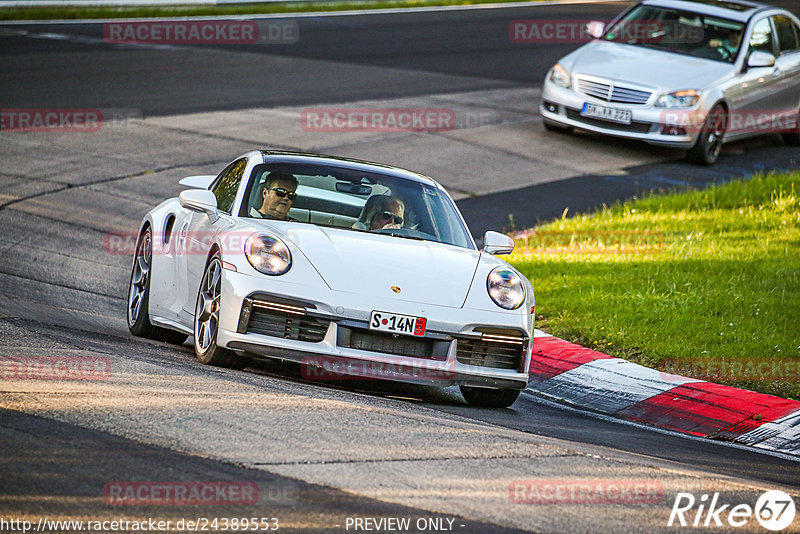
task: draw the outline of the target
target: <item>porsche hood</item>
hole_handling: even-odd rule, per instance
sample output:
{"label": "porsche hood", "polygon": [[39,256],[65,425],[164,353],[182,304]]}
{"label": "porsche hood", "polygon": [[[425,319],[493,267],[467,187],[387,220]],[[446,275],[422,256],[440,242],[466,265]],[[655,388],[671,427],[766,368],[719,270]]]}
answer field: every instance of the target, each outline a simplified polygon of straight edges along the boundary
{"label": "porsche hood", "polygon": [[332,290],[377,297],[392,297],[397,299],[457,308],[462,307],[470,288],[481,257],[481,252],[428,241],[415,240],[369,233],[299,224],[290,226],[286,231],[286,236],[295,246],[289,245],[294,255],[302,252]]}

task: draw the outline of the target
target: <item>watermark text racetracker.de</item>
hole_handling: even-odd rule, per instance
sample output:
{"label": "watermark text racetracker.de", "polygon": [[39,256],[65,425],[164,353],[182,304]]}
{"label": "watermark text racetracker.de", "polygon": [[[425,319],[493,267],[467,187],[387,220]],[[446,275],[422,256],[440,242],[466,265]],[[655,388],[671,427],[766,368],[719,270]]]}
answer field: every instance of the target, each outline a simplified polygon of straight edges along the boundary
{"label": "watermark text racetracker.de", "polygon": [[172,20],[109,22],[104,25],[104,41],[114,44],[199,45],[283,44],[295,44],[299,39],[299,27],[296,21],[282,19],[253,21],[239,20]]}
{"label": "watermark text racetracker.de", "polygon": [[[219,244],[220,252],[225,256],[234,255],[244,255],[246,241],[255,233],[251,231],[237,232],[230,232],[218,235],[214,232],[206,231],[185,232],[177,231],[165,237],[159,232],[154,233],[150,248],[151,255],[205,255],[214,243]],[[110,232],[103,235],[103,248],[106,253],[112,255],[131,255],[135,253],[138,236],[137,232]]]}
{"label": "watermark text racetracker.de", "polygon": [[143,118],[141,110],[128,108],[9,108],[5,108],[0,111],[0,133],[7,132],[68,132],[81,133],[96,132],[104,128],[124,126],[133,120]]}
{"label": "watermark text racetracker.de", "polygon": [[302,377],[307,380],[327,381],[348,380],[378,380],[382,379],[397,380],[410,380],[434,383],[438,381],[452,382],[457,374],[452,365],[445,361],[421,360],[398,358],[390,362],[385,362],[366,360],[345,360],[341,358],[323,356],[309,356],[302,360],[301,371]]}
{"label": "watermark text racetracker.de", "polygon": [[516,480],[511,483],[508,490],[508,498],[512,503],[540,505],[549,504],[578,505],[604,505],[611,504],[634,505],[652,505],[664,503],[664,486],[659,480],[649,479],[598,478],[594,479],[562,479],[540,478],[525,480]]}
{"label": "watermark text racetracker.de", "polygon": [[456,115],[454,109],[442,108],[307,108],[301,112],[301,126],[304,130],[320,132],[342,132],[346,131],[377,132],[424,131],[430,132],[455,130],[456,126]]}
{"label": "watermark text racetracker.de", "polygon": [[[516,254],[647,254],[659,252],[664,248],[664,235],[656,231],[588,231],[584,232],[537,230],[527,230],[511,235],[516,243]],[[219,235],[213,232],[182,232],[178,231],[164,237],[160,232],[153,235],[151,250],[152,255],[179,255],[206,254],[212,245],[217,244],[223,255],[244,255],[245,245],[252,232],[230,232]],[[138,236],[137,232],[109,232],[103,236],[103,247],[106,253],[112,255],[131,255],[135,253]]]}
{"label": "watermark text racetracker.de", "polygon": [[709,358],[707,359],[684,359],[666,360],[659,367],[662,377],[667,381],[682,381],[688,378],[714,382],[722,380],[735,381],[800,381],[800,361],[788,358],[776,358],[762,359],[748,358],[737,360],[722,360]]}
{"label": "watermark text racetracker.de", "polygon": [[583,231],[533,230],[527,230],[514,233],[512,237],[516,243],[515,254],[542,255],[565,254],[649,254],[659,252],[664,248],[664,237],[660,232],[647,230],[643,231],[634,230]]}
{"label": "watermark text racetracker.de", "polygon": [[199,482],[150,482],[117,481],[107,483],[104,488],[104,500],[111,505],[128,505],[132,506],[147,505],[168,505],[172,506],[193,505],[234,505],[257,504],[259,497],[259,489],[255,483],[247,482],[229,482],[221,481]]}
{"label": "watermark text racetracker.de", "polygon": [[103,356],[51,356],[47,357],[3,356],[0,360],[0,380],[36,380],[59,381],[80,381],[107,380],[111,375],[112,367],[110,358]]}
{"label": "watermark text racetracker.de", "polygon": [[[764,109],[745,109],[729,111],[718,110],[713,113],[720,113],[725,125],[726,133],[756,134],[777,132],[786,133],[795,133],[800,132],[800,123],[797,110]],[[694,110],[665,110],[660,114],[659,122],[662,126],[662,132],[672,135],[679,135],[694,134],[702,131],[709,121],[709,116],[706,112]]]}
{"label": "watermark text racetracker.de", "polygon": [[[509,39],[514,43],[523,44],[587,43],[594,39],[589,32],[589,24],[596,22],[585,19],[517,19],[510,22],[508,26]],[[624,42],[639,42],[657,44],[698,43],[702,41],[704,33],[703,28],[684,24],[655,20],[632,20],[623,26],[615,29],[614,40]]]}

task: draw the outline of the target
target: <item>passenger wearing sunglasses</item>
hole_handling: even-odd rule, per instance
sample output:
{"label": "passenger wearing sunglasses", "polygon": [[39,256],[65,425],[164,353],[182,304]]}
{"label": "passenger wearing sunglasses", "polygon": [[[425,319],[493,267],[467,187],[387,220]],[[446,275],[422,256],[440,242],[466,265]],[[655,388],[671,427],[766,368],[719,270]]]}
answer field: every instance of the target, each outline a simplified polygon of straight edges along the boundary
{"label": "passenger wearing sunglasses", "polygon": [[256,210],[251,210],[251,216],[261,218],[283,220],[293,220],[288,217],[288,212],[297,194],[298,181],[292,174],[282,174],[273,172],[269,174],[263,187],[262,196],[263,199],[261,207]]}
{"label": "passenger wearing sunglasses", "polygon": [[385,229],[395,229],[402,228],[404,223],[404,203],[398,198],[386,195],[376,195],[369,198],[362,210],[359,220],[352,227],[356,229],[375,231]]}

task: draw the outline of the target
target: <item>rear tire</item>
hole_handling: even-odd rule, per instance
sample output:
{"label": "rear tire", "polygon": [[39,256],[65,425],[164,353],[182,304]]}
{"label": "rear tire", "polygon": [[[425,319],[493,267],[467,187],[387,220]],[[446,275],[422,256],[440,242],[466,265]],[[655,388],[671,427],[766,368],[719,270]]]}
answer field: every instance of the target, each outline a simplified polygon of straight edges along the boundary
{"label": "rear tire", "polygon": [[720,104],[716,104],[709,112],[703,125],[702,129],[694,146],[687,153],[687,159],[692,163],[709,166],[713,165],[717,160],[721,151],[724,134],[727,128],[728,116],[725,107]]}
{"label": "rear tire", "polygon": [[149,226],[142,231],[137,240],[129,288],[127,316],[127,323],[130,331],[133,335],[159,341],[177,344],[182,344],[187,340],[187,334],[154,326],[149,319],[149,302],[152,259],[152,233]]}
{"label": "rear tire", "polygon": [[222,263],[219,254],[215,254],[208,262],[200,286],[196,303],[193,337],[195,352],[198,359],[203,364],[239,370],[244,369],[251,362],[250,358],[239,356],[231,351],[217,345],[220,312]]}
{"label": "rear tire", "polygon": [[511,406],[517,399],[521,391],[520,389],[496,389],[482,388],[467,386],[460,386],[461,393],[464,398],[470,405],[482,407],[497,408],[506,408]]}

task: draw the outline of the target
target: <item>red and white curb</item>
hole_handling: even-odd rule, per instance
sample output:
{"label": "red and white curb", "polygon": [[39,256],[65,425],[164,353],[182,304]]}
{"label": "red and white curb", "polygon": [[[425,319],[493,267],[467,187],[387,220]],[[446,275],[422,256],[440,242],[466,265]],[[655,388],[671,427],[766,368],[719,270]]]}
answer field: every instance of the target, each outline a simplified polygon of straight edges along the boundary
{"label": "red and white curb", "polygon": [[637,422],[656,426],[692,435],[735,442],[800,456],[800,401],[790,400],[769,395],[680,376],[648,368],[571,343],[536,330],[534,338],[528,390],[590,410]]}

